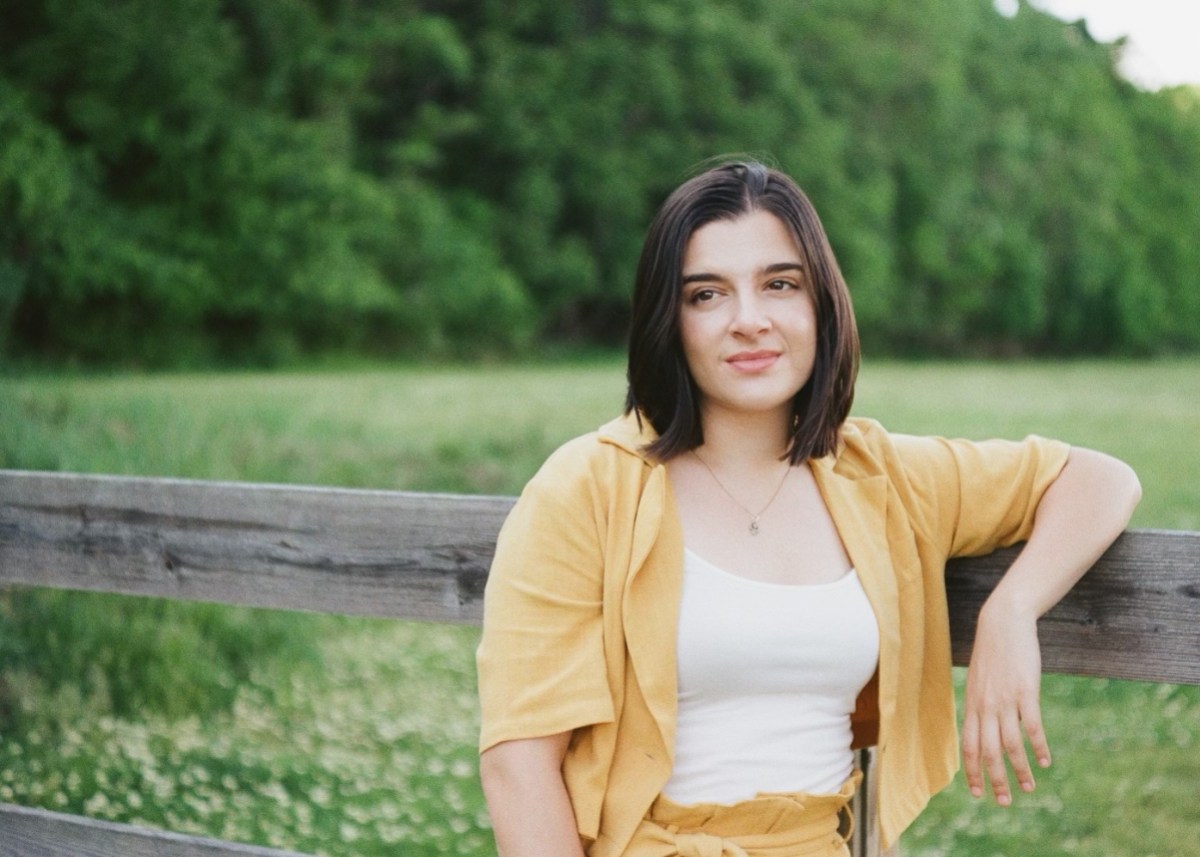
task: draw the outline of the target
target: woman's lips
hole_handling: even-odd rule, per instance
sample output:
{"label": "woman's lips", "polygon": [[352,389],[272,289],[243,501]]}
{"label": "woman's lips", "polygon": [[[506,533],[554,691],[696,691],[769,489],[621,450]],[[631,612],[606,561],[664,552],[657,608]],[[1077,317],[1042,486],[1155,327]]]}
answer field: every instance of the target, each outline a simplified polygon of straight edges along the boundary
{"label": "woman's lips", "polygon": [[758,372],[768,368],[774,364],[779,356],[780,352],[761,350],[750,352],[740,352],[727,358],[727,362],[737,371],[749,373]]}

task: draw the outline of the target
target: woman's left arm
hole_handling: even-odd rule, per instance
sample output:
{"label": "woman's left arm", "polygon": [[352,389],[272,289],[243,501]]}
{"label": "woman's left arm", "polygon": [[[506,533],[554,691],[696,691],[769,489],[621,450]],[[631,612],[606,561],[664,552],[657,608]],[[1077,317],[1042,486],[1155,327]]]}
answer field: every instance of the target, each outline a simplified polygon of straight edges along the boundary
{"label": "woman's left arm", "polygon": [[1050,753],[1042,727],[1039,696],[1041,663],[1036,621],[1068,592],[1125,528],[1141,495],[1140,483],[1131,468],[1119,460],[1092,450],[1073,447],[1061,472],[1045,492],[1037,508],[1034,526],[1024,548],[981,609],[968,672],[962,738],[964,767],[968,786],[975,797],[983,795],[985,771],[997,802],[1006,807],[1012,800],[1005,763],[1007,757],[1022,791],[1032,791],[1035,784],[1024,740],[1025,735],[1041,767],[1050,765]]}

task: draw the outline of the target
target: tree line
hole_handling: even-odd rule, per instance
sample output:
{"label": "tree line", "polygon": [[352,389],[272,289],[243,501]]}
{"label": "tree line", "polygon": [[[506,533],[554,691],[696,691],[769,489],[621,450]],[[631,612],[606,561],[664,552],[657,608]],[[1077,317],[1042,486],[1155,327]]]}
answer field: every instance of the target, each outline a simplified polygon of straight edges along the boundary
{"label": "tree line", "polygon": [[800,180],[821,213],[852,289],[864,340],[873,353],[970,354],[1156,354],[1200,346],[1200,90],[1184,87],[1146,93],[1115,72],[1120,46],[1094,42],[1082,24],[1065,24],[1022,3],[1011,18],[979,0],[374,0],[0,0],[0,349],[10,358],[36,362],[165,365],[284,361],[312,353],[423,354],[506,353],[553,341],[612,345],[623,341],[628,291],[643,231],[658,202],[697,164],[718,153],[743,152],[768,158]]}

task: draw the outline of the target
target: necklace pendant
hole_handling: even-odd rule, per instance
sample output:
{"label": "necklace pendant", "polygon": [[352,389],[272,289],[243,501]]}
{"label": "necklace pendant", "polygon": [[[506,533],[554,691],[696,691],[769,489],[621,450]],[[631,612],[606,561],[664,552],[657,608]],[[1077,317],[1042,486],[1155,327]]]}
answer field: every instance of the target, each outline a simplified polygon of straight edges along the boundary
{"label": "necklace pendant", "polygon": [[749,527],[749,531],[752,536],[757,536],[760,530],[758,520],[758,516],[755,516],[751,521]]}

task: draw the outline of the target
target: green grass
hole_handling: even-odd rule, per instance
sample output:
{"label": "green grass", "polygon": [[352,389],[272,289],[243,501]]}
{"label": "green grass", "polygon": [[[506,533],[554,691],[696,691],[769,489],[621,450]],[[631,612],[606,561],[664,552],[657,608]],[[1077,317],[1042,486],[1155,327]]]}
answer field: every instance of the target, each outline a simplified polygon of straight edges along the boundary
{"label": "green grass", "polygon": [[306,663],[288,670],[274,668],[252,672],[230,711],[209,716],[120,718],[98,712],[70,691],[32,700],[40,709],[24,720],[22,733],[0,738],[0,800],[78,814],[327,855],[482,855],[491,853],[491,838],[476,777],[474,680],[470,656],[478,632],[474,628],[360,620],[340,623],[322,636],[323,668]]}
{"label": "green grass", "polygon": [[622,398],[621,370],[609,363],[591,367],[538,368],[484,367],[283,374],[124,376],[92,379],[0,380],[0,467],[444,491],[515,492],[550,449],[567,436],[589,429],[614,414]]}
{"label": "green grass", "polygon": [[1130,526],[1198,530],[1200,524],[1200,360],[1181,360],[1144,363],[1093,362],[929,365],[888,363],[864,367],[857,390],[855,412],[879,418],[893,431],[984,437],[1019,437],[1032,432],[1107,451],[1131,464],[1139,474],[1145,494]]}
{"label": "green grass", "polygon": [[[22,707],[19,730],[0,735],[0,799],[327,854],[489,854],[491,849],[474,768],[473,628],[287,615],[318,643],[320,658],[288,667],[267,657],[236,687],[229,707],[199,714],[115,717],[98,698],[35,673],[3,670]],[[603,361],[554,367],[401,368],[307,373],[0,379],[0,467],[514,494],[554,445],[615,415],[624,393],[620,363]],[[1052,676],[1045,679],[1045,714],[1057,762],[1039,777],[1040,789],[1007,811],[968,798],[960,782],[938,798],[905,838],[906,856],[1072,854],[1122,857],[1200,854],[1200,815],[1194,807],[1200,768],[1200,690]],[[982,437],[1041,433],[1112,452],[1133,464],[1146,494],[1133,525],[1200,530],[1200,360],[1148,363],[868,364],[863,371],[855,410],[896,430]]]}

